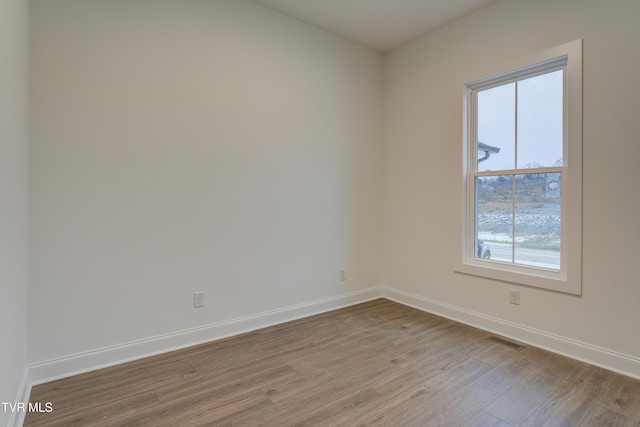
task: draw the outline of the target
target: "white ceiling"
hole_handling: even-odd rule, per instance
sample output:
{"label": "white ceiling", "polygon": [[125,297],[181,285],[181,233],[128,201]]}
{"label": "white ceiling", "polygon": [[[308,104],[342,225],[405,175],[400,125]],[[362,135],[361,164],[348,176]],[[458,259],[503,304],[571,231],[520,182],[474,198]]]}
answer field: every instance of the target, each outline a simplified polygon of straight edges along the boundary
{"label": "white ceiling", "polygon": [[380,52],[386,52],[463,16],[471,13],[497,0],[252,0],[255,2],[299,20]]}

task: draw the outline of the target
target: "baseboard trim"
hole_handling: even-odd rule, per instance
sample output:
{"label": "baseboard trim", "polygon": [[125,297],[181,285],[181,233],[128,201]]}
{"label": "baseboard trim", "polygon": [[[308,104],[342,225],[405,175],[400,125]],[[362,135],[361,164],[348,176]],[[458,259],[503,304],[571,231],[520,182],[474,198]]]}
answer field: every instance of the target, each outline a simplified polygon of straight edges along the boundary
{"label": "baseboard trim", "polygon": [[556,353],[628,376],[633,378],[640,379],[640,359],[585,343],[493,317],[447,304],[393,288],[382,286],[382,297],[427,312],[434,314],[497,334]]}
{"label": "baseboard trim", "polygon": [[30,386],[39,384],[103,368],[216,340],[337,309],[357,304],[381,297],[381,287],[367,289],[274,310],[178,332],[137,341],[29,365]]}
{"label": "baseboard trim", "polygon": [[[226,321],[174,333],[60,358],[30,365],[25,369],[16,401],[28,402],[32,386],[51,381],[159,354],[217,340],[290,321],[369,301],[380,297],[472,326],[610,370],[640,380],[640,359],[528,327],[389,287],[384,286],[367,289]],[[25,415],[17,413],[10,421],[9,426],[21,426]]]}

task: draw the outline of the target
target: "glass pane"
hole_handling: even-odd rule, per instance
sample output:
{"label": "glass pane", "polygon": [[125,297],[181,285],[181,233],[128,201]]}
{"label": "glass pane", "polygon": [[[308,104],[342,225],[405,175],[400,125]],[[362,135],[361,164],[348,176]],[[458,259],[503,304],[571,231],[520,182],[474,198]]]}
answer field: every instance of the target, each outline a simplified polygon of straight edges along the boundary
{"label": "glass pane", "polygon": [[514,176],[493,176],[489,177],[476,177],[476,240],[475,257],[507,262],[513,262],[512,251],[513,216],[512,212],[513,182]]}
{"label": "glass pane", "polygon": [[515,262],[518,264],[555,269],[560,269],[560,183],[561,177],[560,173],[551,173],[547,174],[527,174],[515,176]]}
{"label": "glass pane", "polygon": [[518,101],[517,122],[518,126],[517,153],[517,168],[523,168],[561,166],[563,161],[563,69],[553,72],[518,81]]}
{"label": "glass pane", "polygon": [[477,94],[478,169],[480,171],[514,169],[515,165],[515,125],[516,121],[515,110],[515,82],[480,91]]}

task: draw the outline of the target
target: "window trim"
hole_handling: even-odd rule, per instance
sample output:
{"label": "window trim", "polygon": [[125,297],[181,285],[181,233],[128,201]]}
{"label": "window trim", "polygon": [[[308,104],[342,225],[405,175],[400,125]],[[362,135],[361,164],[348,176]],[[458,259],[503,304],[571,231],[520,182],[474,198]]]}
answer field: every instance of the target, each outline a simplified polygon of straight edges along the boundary
{"label": "window trim", "polygon": [[[461,216],[458,229],[460,245],[456,253],[456,272],[497,280],[577,295],[581,295],[582,247],[582,40],[577,40],[520,59],[510,60],[486,70],[480,75],[460,76],[459,87],[463,87],[463,99],[462,120],[463,138],[459,178],[457,191],[463,190],[460,211]],[[474,90],[498,86],[517,79],[547,73],[564,67],[565,91],[564,127],[563,166],[543,169],[557,169],[562,172],[561,191],[561,265],[559,270],[555,270],[491,261],[475,259],[475,199],[470,179],[477,156],[476,146],[472,142],[475,135],[474,97],[470,95]],[[537,173],[535,169],[515,169],[506,172]]]}

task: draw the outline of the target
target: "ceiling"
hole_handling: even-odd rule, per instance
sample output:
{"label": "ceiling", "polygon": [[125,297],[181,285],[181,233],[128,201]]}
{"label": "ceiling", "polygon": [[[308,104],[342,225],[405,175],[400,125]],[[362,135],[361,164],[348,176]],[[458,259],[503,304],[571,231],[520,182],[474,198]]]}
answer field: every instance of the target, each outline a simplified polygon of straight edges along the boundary
{"label": "ceiling", "polygon": [[463,16],[471,13],[497,0],[252,0],[255,2],[294,18],[375,50],[383,53],[436,29]]}

